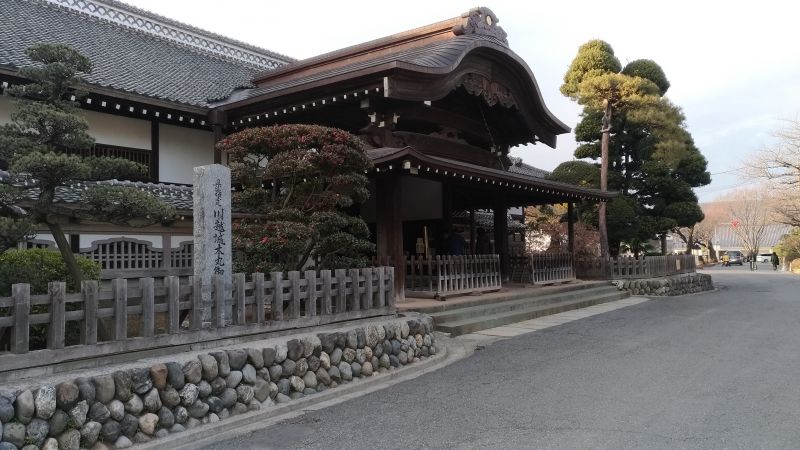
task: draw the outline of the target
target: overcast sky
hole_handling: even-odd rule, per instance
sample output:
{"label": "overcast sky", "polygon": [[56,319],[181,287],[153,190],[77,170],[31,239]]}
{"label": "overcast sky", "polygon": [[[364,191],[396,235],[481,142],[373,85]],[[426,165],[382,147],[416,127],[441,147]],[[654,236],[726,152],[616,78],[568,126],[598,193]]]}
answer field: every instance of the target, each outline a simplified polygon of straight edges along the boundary
{"label": "overcast sky", "polygon": [[[552,1],[492,0],[482,5],[492,9],[508,36],[511,48],[531,66],[549,109],[571,128],[577,122],[580,108],[558,92],[564,73],[581,43],[597,38],[610,42],[622,63],[641,58],[653,59],[662,66],[672,86],[666,95],[684,110],[690,132],[709,163],[713,184],[697,190],[701,201],[710,201],[747,181],[727,172],[737,168],[748,155],[770,141],[770,132],[781,125],[781,120],[800,118],[800,54],[796,23],[800,13],[800,5],[786,1],[685,1],[661,2],[629,1]],[[186,0],[123,0],[128,3],[195,26],[300,59],[454,17],[478,5],[471,1],[404,0],[396,2],[354,1],[289,1],[239,0],[214,1]],[[560,136],[555,150],[542,144],[514,149],[514,154],[523,157],[526,162],[547,170],[571,158],[576,144],[571,136]]]}

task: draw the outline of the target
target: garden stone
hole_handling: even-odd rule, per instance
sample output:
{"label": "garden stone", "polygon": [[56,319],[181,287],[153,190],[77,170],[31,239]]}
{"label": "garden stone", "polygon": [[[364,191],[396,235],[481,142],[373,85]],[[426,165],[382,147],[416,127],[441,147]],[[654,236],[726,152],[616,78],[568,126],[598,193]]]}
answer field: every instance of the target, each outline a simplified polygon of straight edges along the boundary
{"label": "garden stone", "polygon": [[374,347],[379,341],[379,337],[377,328],[374,324],[370,324],[366,327],[365,331],[365,346],[370,347]]}
{"label": "garden stone", "polygon": [[88,403],[84,400],[73,407],[70,411],[70,415],[73,424],[77,427],[82,427],[86,421],[87,416],[89,409]]}
{"label": "garden stone", "polygon": [[283,376],[291,376],[294,372],[296,364],[294,360],[290,359],[287,358],[282,364],[282,372]]}
{"label": "garden stone", "polygon": [[362,348],[367,345],[366,344],[366,336],[365,332],[363,328],[358,328],[354,331],[356,331],[357,341],[357,348]]}
{"label": "garden stone", "polygon": [[59,448],[61,450],[80,450],[80,443],[81,435],[79,431],[75,429],[72,429],[65,432],[58,438]]}
{"label": "garden stone", "polygon": [[314,372],[320,367],[321,363],[320,357],[314,356],[316,355],[311,355],[310,357],[306,358],[306,361],[308,366],[308,370]]}
{"label": "garden stone", "polygon": [[209,406],[205,403],[199,400],[197,400],[194,404],[188,407],[187,410],[190,416],[198,419],[202,418],[207,415],[209,410]]}
{"label": "garden stone", "polygon": [[[403,352],[407,352],[410,348],[409,344],[404,340],[402,341],[401,342],[401,351]],[[398,355],[399,357],[399,354]]]}
{"label": "garden stone", "polygon": [[40,418],[35,418],[26,426],[26,442],[35,444],[38,447],[42,445],[48,436],[49,430],[49,425],[48,421]]}
{"label": "garden stone", "polygon": [[195,384],[199,383],[202,379],[202,367],[199,360],[195,359],[189,361],[183,365],[182,369],[184,376],[185,382]]}
{"label": "garden stone", "polygon": [[375,329],[377,334],[377,339],[376,343],[378,343],[386,339],[386,335],[385,328],[381,325],[375,325]]}
{"label": "garden stone", "polygon": [[418,334],[416,336],[415,334],[414,340],[417,348],[421,348],[424,344],[423,338],[422,335]]}
{"label": "garden stone", "polygon": [[309,368],[306,358],[300,358],[296,363],[295,368],[294,375],[301,377],[305,375]]}
{"label": "garden stone", "polygon": [[352,363],[355,359],[356,355],[356,351],[354,349],[350,348],[346,348],[343,352],[342,357],[343,362]]}
{"label": "garden stone", "polygon": [[302,392],[305,387],[305,385],[302,379],[302,378],[293,375],[289,379],[289,381],[293,389],[298,392]]}
{"label": "garden stone", "polygon": [[[30,390],[26,390],[17,395],[15,402],[16,406],[15,409],[16,419],[23,424],[28,424],[33,419],[35,411],[35,404],[33,395]],[[76,395],[77,400],[77,387],[75,387]]]}
{"label": "garden stone", "polygon": [[319,355],[320,367],[321,367],[327,370],[331,367],[331,360],[329,354],[325,352],[322,352],[320,356]]}
{"label": "garden stone", "polygon": [[172,427],[175,423],[175,419],[174,415],[171,410],[163,406],[158,412],[158,425],[164,428],[168,428]]}
{"label": "garden stone", "polygon": [[429,351],[427,346],[423,346],[420,350],[420,356],[422,357],[426,357],[429,355]]}
{"label": "garden stone", "polygon": [[235,389],[238,397],[238,401],[246,404],[253,399],[254,395],[254,390],[252,386],[246,385],[241,385]]}
{"label": "garden stone", "polygon": [[101,424],[110,418],[110,412],[104,403],[96,402],[90,407],[88,418],[93,421],[97,422]]}
{"label": "garden stone", "polygon": [[[63,382],[56,386],[56,398],[57,404],[60,409],[67,410],[71,409],[77,402],[79,398],[80,392],[76,384],[72,382]],[[19,396],[17,400],[19,403]]]}
{"label": "garden stone", "polygon": [[41,450],[59,450],[58,446],[58,442],[55,438],[51,437],[47,439],[46,440],[41,448]]}
{"label": "garden stone", "polygon": [[408,360],[408,356],[406,352],[405,351],[401,351],[398,356],[398,357],[400,364],[404,365],[407,364]]}
{"label": "garden stone", "polygon": [[341,375],[341,379],[345,381],[349,381],[353,379],[352,366],[344,361],[339,364],[338,368]]}
{"label": "garden stone", "polygon": [[6,442],[10,443],[18,447],[22,447],[24,445],[26,433],[26,428],[24,424],[18,423],[8,423],[4,425],[3,430],[2,440]]}
{"label": "garden stone", "polygon": [[374,372],[375,371],[380,367],[379,366],[379,361],[378,357],[373,356],[370,362]]}
{"label": "garden stone", "polygon": [[186,408],[182,406],[179,406],[174,409],[173,413],[175,420],[178,424],[186,424],[190,417]]}
{"label": "garden stone", "polygon": [[174,424],[173,426],[169,428],[169,432],[172,433],[179,433],[185,431],[186,429],[183,425],[179,424]]}
{"label": "garden stone", "polygon": [[121,436],[115,441],[114,446],[115,449],[123,449],[132,447],[133,444],[131,440],[124,436]]}
{"label": "garden stone", "polygon": [[269,398],[269,383],[262,379],[258,379],[255,384],[253,388],[254,393],[254,397],[260,402],[262,402]]}
{"label": "garden stone", "polygon": [[131,439],[134,444],[140,444],[149,442],[153,439],[152,438],[146,434],[142,432],[137,432]]}
{"label": "garden stone", "polygon": [[395,368],[400,366],[400,362],[397,356],[393,355],[389,355],[390,365],[390,367],[395,367]]}
{"label": "garden stone", "polygon": [[231,370],[228,355],[226,351],[216,351],[214,352],[208,353],[216,360],[218,369],[218,376],[223,378],[228,376]]}
{"label": "garden stone", "polygon": [[146,434],[153,435],[156,429],[159,420],[157,414],[147,413],[139,418],[139,429]]}
{"label": "garden stone", "polygon": [[330,355],[330,364],[333,366],[338,366],[341,360],[342,356],[342,350],[338,348],[336,348]]}
{"label": "garden stone", "polygon": [[254,366],[250,365],[251,364],[246,364],[242,370],[242,374],[243,382],[250,384],[253,384],[257,378],[256,370],[255,370]]}
{"label": "garden stone", "polygon": [[210,384],[211,388],[211,395],[219,395],[227,386],[226,380],[220,377],[216,377]]}
{"label": "garden stone", "polygon": [[211,386],[207,381],[203,380],[202,380],[197,384],[199,395],[202,398],[206,398],[210,395],[211,395],[212,390]]}
{"label": "garden stone", "polygon": [[0,423],[6,423],[10,421],[14,418],[15,414],[15,409],[13,404],[14,400],[6,397],[0,396]]}
{"label": "garden stone", "polygon": [[323,368],[319,368],[315,373],[318,383],[326,385],[326,386],[330,384],[331,380],[331,378],[328,372],[328,371]]}
{"label": "garden stone", "polygon": [[232,350],[226,350],[228,356],[230,368],[232,370],[241,370],[246,363],[247,359],[247,354],[244,350],[240,349],[234,349]]}
{"label": "garden stone", "polygon": [[316,336],[320,339],[320,343],[322,351],[330,354],[334,349],[336,344],[334,335],[329,333],[321,333]]}
{"label": "garden stone", "polygon": [[125,411],[134,415],[139,415],[142,411],[144,407],[143,403],[141,399],[138,395],[133,395],[125,404]]}
{"label": "garden stone", "polygon": [[[363,349],[364,357],[364,361],[370,361],[372,358],[374,354],[372,348],[368,346]],[[357,357],[358,359],[358,355],[357,353]],[[362,364],[364,363],[360,361]]]}
{"label": "garden stone", "polygon": [[306,395],[302,392],[292,392],[289,396],[290,399],[295,400],[299,399],[304,397]]}
{"label": "garden stone", "polygon": [[201,365],[201,370],[203,379],[208,380],[212,380],[218,376],[218,367],[217,360],[212,356],[208,354],[199,354],[198,358]]}
{"label": "garden stone", "polygon": [[107,405],[111,418],[118,421],[122,419],[125,413],[125,409],[124,404],[118,400],[114,400]]}
{"label": "garden stone", "polygon": [[185,384],[185,377],[183,373],[182,367],[177,363],[173,362],[166,363],[167,371],[167,381],[171,386],[177,390],[179,390],[183,388]]}
{"label": "garden stone", "polygon": [[361,370],[362,366],[358,362],[354,362],[350,364],[352,373],[353,378],[357,378],[361,376]]}
{"label": "garden stone", "polygon": [[391,354],[393,350],[393,346],[390,340],[385,340],[382,345],[383,349],[383,353],[387,354]]}
{"label": "garden stone", "polygon": [[220,396],[220,400],[222,401],[223,407],[228,408],[232,407],[236,402],[238,398],[238,394],[234,389],[230,388],[226,388]]}
{"label": "garden stone", "polygon": [[199,390],[195,384],[187,383],[189,384],[184,385],[183,389],[178,393],[181,398],[181,403],[185,406],[189,406],[195,403],[199,395]]}
{"label": "garden stone", "polygon": [[179,394],[171,385],[162,390],[159,394],[163,405],[169,408],[173,408],[181,403],[181,398]]}
{"label": "garden stone", "polygon": [[130,438],[133,437],[138,430],[139,426],[138,418],[135,416],[127,413],[120,423],[120,432],[124,435]]}
{"label": "garden stone", "polygon": [[327,370],[328,373],[331,379],[333,380],[331,384],[334,382],[340,382],[341,380],[341,373],[339,370],[337,366],[332,366],[331,368]]}
{"label": "garden stone", "polygon": [[264,363],[264,367],[268,367],[272,365],[275,361],[276,356],[276,352],[275,348],[271,347],[267,347],[262,350],[262,356]]}
{"label": "garden stone", "polygon": [[352,349],[354,349],[358,347],[358,335],[356,331],[357,330],[349,330],[346,334],[346,347]]}
{"label": "garden stone", "polygon": [[280,342],[275,346],[276,354],[274,363],[281,364],[288,356],[288,348],[284,342]]}
{"label": "garden stone", "polygon": [[277,396],[278,392],[278,387],[276,383],[270,381],[269,386],[269,396],[272,400],[273,399]]}
{"label": "garden stone", "polygon": [[58,437],[66,428],[70,420],[68,414],[61,410],[57,410],[53,415],[49,421],[49,436],[54,437]]}
{"label": "garden stone", "polygon": [[355,355],[355,361],[359,363],[359,364],[363,364],[367,359],[366,353],[364,349],[357,349]]}
{"label": "garden stone", "polygon": [[371,362],[364,362],[364,363],[361,367],[361,372],[362,376],[367,377],[372,375],[373,373],[373,366]]}
{"label": "garden stone", "polygon": [[226,383],[227,387],[231,388],[235,388],[242,381],[243,375],[241,371],[237,370],[231,371],[226,379]]}
{"label": "garden stone", "polygon": [[56,391],[55,386],[49,385],[44,385],[38,389],[34,398],[34,401],[36,417],[47,420],[52,416],[56,409]]}
{"label": "garden stone", "polygon": [[394,338],[394,329],[393,325],[389,324],[384,324],[383,326],[384,330],[385,340],[390,340]]}
{"label": "garden stone", "polygon": [[373,348],[373,352],[374,356],[380,357],[383,353],[383,343],[379,343],[374,347]]}
{"label": "garden stone", "polygon": [[290,379],[284,378],[277,383],[278,389],[279,394],[288,395],[291,391],[291,384],[289,380]]}
{"label": "garden stone", "polygon": [[170,432],[166,429],[160,429],[155,433],[155,437],[158,438],[162,438],[166,437],[169,433]]}
{"label": "garden stone", "polygon": [[391,343],[392,347],[392,351],[391,353],[396,356],[402,351],[402,344],[397,340],[393,340]]}
{"label": "garden stone", "polygon": [[120,423],[115,420],[109,420],[102,425],[101,432],[101,436],[103,441],[108,442],[114,442],[120,435],[121,431],[121,427]]}
{"label": "garden stone", "polygon": [[263,368],[257,370],[256,373],[258,378],[264,380],[268,382],[271,381],[269,373],[269,369],[265,367],[261,367]]}
{"label": "garden stone", "polygon": [[286,395],[279,393],[276,398],[276,403],[280,404],[289,402],[292,399]]}
{"label": "garden stone", "polygon": [[162,407],[162,403],[157,389],[153,388],[144,396],[143,401],[144,409],[149,412],[156,413]]}
{"label": "garden stone", "polygon": [[313,354],[314,350],[317,345],[317,340],[319,339],[314,339],[310,337],[304,337],[301,341],[303,348],[302,357],[307,358]]}
{"label": "garden stone", "polygon": [[241,403],[236,403],[230,410],[230,415],[239,415],[247,412],[247,407],[245,404]]}
{"label": "garden stone", "polygon": [[167,368],[165,364],[156,364],[151,366],[149,370],[151,379],[152,379],[153,386],[160,390],[164,389],[167,384],[167,376],[168,372]]}
{"label": "garden stone", "polygon": [[194,418],[190,417],[187,421],[186,424],[186,428],[189,429],[195,428],[200,425],[200,421]]}
{"label": "garden stone", "polygon": [[215,396],[211,396],[205,401],[209,406],[209,411],[213,413],[217,413],[224,409],[224,406],[220,398]]}
{"label": "garden stone", "polygon": [[431,336],[429,335],[425,335],[423,338],[423,345],[428,347],[431,346],[432,342]]}
{"label": "garden stone", "polygon": [[247,404],[247,407],[248,411],[256,411],[261,409],[261,403],[254,399]]}
{"label": "garden stone", "polygon": [[131,375],[132,388],[135,393],[141,395],[151,390],[153,385],[150,377],[149,368],[138,368],[130,371]]}
{"label": "garden stone", "polygon": [[280,379],[283,373],[282,366],[277,364],[269,367],[269,373],[271,382],[272,381],[276,381]]}
{"label": "garden stone", "polygon": [[430,356],[431,355],[435,355],[436,353],[436,347],[432,345],[429,349]]}
{"label": "garden stone", "polygon": [[218,415],[214,413],[210,413],[208,416],[208,422],[211,423],[215,423],[220,421],[220,420]]}
{"label": "garden stone", "polygon": [[247,348],[246,350],[248,362],[256,369],[261,369],[264,365],[264,359],[262,350],[257,349],[253,348]]}
{"label": "garden stone", "polygon": [[303,381],[307,389],[308,388],[314,388],[318,385],[318,381],[316,376],[314,372],[308,371],[302,378]]}
{"label": "garden stone", "polygon": [[132,388],[132,383],[130,374],[126,371],[116,371],[113,375],[115,386],[115,395],[118,400],[125,402],[129,400],[133,395],[131,388]]}
{"label": "garden stone", "polygon": [[82,442],[84,447],[91,447],[98,440],[102,425],[97,422],[91,421],[86,423],[80,431],[81,437]]}
{"label": "garden stone", "polygon": [[385,354],[383,354],[379,359],[379,363],[381,368],[386,368],[390,367],[390,360],[389,355]]}
{"label": "garden stone", "polygon": [[301,341],[297,339],[291,339],[286,343],[287,349],[287,358],[295,361],[302,357],[303,353],[303,345]]}

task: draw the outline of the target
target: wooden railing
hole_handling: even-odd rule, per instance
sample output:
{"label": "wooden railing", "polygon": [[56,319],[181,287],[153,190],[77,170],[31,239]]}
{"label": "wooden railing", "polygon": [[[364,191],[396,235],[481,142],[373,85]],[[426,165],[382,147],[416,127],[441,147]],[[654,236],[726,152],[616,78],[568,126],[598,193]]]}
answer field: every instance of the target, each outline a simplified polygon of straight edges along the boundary
{"label": "wooden railing", "polygon": [[413,256],[406,259],[406,296],[441,297],[463,293],[496,290],[501,288],[500,264],[498,255],[466,255],[464,256],[439,256],[428,258]]}
{"label": "wooden railing", "polygon": [[121,237],[93,242],[91,246],[80,250],[79,255],[92,259],[101,265],[101,275],[102,279],[127,278],[140,278],[148,275],[167,276],[187,276],[192,274],[192,256],[193,242],[182,242],[177,250],[170,249],[169,257],[165,258],[165,249],[154,248],[151,242],[131,238]]}
{"label": "wooden railing", "polygon": [[529,256],[532,282],[535,284],[543,284],[569,281],[576,279],[572,255],[568,253],[534,253]]}
{"label": "wooden railing", "polygon": [[[200,280],[190,276],[188,284],[181,284],[178,277],[171,276],[157,282],[152,278],[143,278],[129,286],[127,279],[114,279],[109,289],[102,289],[97,281],[84,281],[80,293],[66,293],[65,282],[51,282],[48,287],[48,294],[31,296],[29,284],[13,284],[11,297],[0,298],[0,335],[4,329],[10,329],[11,338],[10,353],[0,351],[0,372],[85,357],[188,344],[249,334],[269,332],[388,314],[394,310],[394,267],[377,267],[364,269],[278,272],[269,274],[253,273],[247,281],[244,274],[235,274],[231,284],[225,285],[223,278],[215,276],[210,285],[200,285]],[[30,350],[30,328],[35,325],[45,325],[47,337],[47,350]],[[212,323],[203,324],[203,301],[201,292],[211,292]],[[104,342],[98,331],[98,324],[107,332]],[[188,320],[189,328],[182,328],[183,320]],[[75,342],[69,342],[68,336],[75,336]],[[38,355],[48,351],[44,360]],[[215,330],[211,333],[206,330],[209,326]]]}
{"label": "wooden railing", "polygon": [[607,258],[586,258],[578,259],[575,266],[578,278],[585,279],[619,279],[642,278],[654,278],[686,273],[692,273],[696,271],[696,258],[692,255],[679,255],[629,257]]}

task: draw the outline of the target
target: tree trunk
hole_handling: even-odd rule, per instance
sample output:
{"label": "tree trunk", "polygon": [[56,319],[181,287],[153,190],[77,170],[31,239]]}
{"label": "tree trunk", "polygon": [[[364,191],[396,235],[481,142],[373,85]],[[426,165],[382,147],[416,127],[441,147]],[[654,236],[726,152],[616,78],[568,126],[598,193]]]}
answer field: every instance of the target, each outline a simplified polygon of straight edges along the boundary
{"label": "tree trunk", "polygon": [[[610,132],[612,109],[607,99],[604,102],[605,112],[604,110],[601,144],[601,163],[600,186],[601,191],[605,193],[607,186],[609,150]],[[609,249],[607,228],[606,221],[606,202],[602,200],[599,206],[598,224],[600,239],[601,257],[606,259],[609,255]]]}
{"label": "tree trunk", "polygon": [[693,249],[693,244],[694,240],[693,236],[694,230],[693,228],[690,228],[688,236],[686,240],[686,249],[685,254],[691,254]]}
{"label": "tree trunk", "polygon": [[666,256],[667,252],[667,249],[666,234],[661,234],[660,237],[661,254]]}
{"label": "tree trunk", "polygon": [[47,225],[56,242],[58,248],[60,252],[68,273],[73,281],[73,289],[80,289],[82,278],[82,274],[78,265],[77,261],[69,243],[60,225],[56,223],[52,223],[48,221]]}

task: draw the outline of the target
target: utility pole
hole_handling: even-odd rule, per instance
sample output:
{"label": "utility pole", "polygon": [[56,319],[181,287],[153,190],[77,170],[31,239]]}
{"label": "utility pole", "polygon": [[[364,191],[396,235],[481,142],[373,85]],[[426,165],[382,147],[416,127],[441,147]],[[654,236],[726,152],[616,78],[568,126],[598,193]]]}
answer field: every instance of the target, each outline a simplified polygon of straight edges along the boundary
{"label": "utility pole", "polygon": [[[601,140],[601,161],[600,188],[602,192],[607,191],[608,166],[610,133],[612,113],[612,108],[608,98],[603,101],[604,107],[604,114],[602,119]],[[608,258],[609,254],[609,248],[606,219],[606,201],[601,201],[599,206],[598,219],[598,225],[600,237],[601,253],[601,258]]]}

